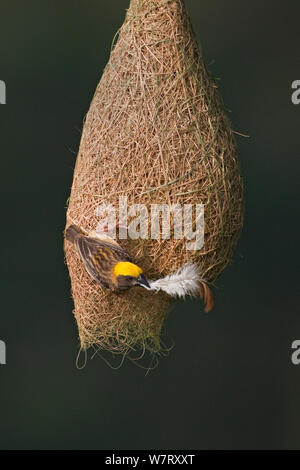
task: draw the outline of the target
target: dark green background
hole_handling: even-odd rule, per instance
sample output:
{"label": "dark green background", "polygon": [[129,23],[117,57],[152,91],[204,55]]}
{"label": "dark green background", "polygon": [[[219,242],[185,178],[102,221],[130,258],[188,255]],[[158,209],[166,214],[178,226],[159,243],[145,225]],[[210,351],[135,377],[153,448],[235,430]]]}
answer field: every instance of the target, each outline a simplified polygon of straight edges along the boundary
{"label": "dark green background", "polygon": [[167,339],[175,341],[175,347],[167,358],[161,360],[159,367],[149,374],[128,362],[119,371],[111,370],[101,359],[95,358],[81,372],[74,367],[78,344],[76,327],[73,317],[68,274],[63,261],[62,237],[67,199],[84,116],[109,55],[111,40],[122,22],[129,0],[33,1],[28,2],[1,0],[0,57],[0,78],[7,84],[7,105],[0,105],[1,147],[1,301],[0,338],[7,342],[7,365],[0,367],[0,448],[5,449],[122,449],[167,448],[171,449],[262,448],[300,448],[300,368],[291,364],[291,342],[300,338],[298,249],[299,233],[299,107],[291,103],[291,82],[300,78],[299,31],[300,3],[295,1],[188,0],[187,4],[197,36],[201,41],[205,56],[219,82],[226,106],[230,111],[234,129],[250,135],[250,139],[238,138],[246,192],[246,214],[244,230],[231,265],[220,278],[216,292],[216,308],[207,316],[198,302],[178,303],[166,323]]}

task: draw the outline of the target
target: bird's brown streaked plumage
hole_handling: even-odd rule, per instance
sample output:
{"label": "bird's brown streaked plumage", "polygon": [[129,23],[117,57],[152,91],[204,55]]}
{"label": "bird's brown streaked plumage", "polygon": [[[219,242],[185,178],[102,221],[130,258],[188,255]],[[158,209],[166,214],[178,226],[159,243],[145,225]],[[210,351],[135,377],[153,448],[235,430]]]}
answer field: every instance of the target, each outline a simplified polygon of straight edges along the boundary
{"label": "bird's brown streaked plumage", "polygon": [[113,240],[110,243],[108,238],[105,234],[102,240],[100,237],[95,238],[84,234],[79,228],[72,224],[66,231],[66,239],[71,242],[74,243],[86,269],[92,278],[104,287],[114,290],[129,287],[128,283],[126,283],[126,279],[120,278],[119,281],[113,275],[113,270],[115,265],[120,262],[132,262],[132,259],[128,253]]}

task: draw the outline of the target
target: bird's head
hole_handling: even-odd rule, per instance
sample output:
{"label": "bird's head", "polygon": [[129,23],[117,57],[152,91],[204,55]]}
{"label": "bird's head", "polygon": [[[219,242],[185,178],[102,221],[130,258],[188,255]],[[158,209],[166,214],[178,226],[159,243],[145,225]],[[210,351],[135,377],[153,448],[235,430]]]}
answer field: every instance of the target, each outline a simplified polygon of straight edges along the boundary
{"label": "bird's head", "polygon": [[117,285],[119,289],[125,289],[134,286],[141,286],[145,288],[151,288],[143,273],[142,269],[138,266],[130,262],[120,262],[115,265],[113,272]]}

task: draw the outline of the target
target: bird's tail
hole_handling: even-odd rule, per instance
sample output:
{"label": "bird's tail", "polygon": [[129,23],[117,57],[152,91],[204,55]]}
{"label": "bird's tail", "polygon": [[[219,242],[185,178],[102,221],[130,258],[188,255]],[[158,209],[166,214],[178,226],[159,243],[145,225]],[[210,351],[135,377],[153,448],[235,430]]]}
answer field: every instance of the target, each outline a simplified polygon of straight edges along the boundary
{"label": "bird's tail", "polygon": [[72,243],[74,243],[79,236],[83,234],[83,233],[78,227],[74,225],[70,225],[67,229],[65,233],[65,235],[66,239]]}

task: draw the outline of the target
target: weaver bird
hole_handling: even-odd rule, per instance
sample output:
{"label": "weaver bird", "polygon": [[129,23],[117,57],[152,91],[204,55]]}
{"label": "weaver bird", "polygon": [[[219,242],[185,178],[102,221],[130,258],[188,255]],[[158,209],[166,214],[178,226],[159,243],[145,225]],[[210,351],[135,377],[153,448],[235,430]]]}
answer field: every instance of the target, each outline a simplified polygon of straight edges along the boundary
{"label": "weaver bird", "polygon": [[132,259],[128,253],[113,239],[104,233],[100,234],[92,231],[89,235],[85,235],[76,225],[70,225],[66,231],[66,239],[75,245],[87,271],[94,280],[98,282],[101,286],[114,291],[123,290],[136,286],[141,286],[147,288],[151,288],[145,277],[141,268],[133,263]]}

